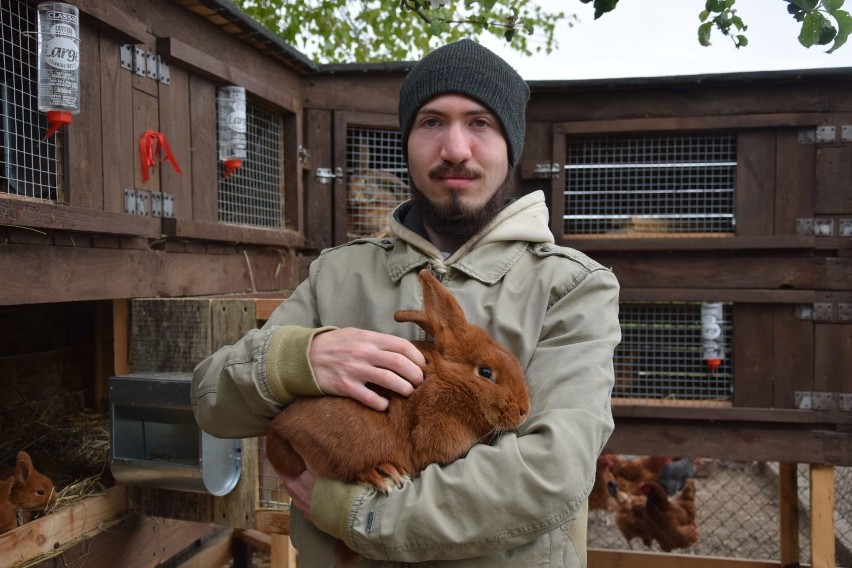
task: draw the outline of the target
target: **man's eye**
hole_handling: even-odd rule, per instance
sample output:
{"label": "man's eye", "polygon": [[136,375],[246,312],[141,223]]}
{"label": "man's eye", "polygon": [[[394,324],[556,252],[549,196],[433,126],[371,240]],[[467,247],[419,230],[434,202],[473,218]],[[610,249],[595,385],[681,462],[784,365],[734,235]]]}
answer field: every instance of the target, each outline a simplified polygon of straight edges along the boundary
{"label": "man's eye", "polygon": [[440,122],[436,119],[432,118],[426,118],[428,119],[424,119],[422,123],[424,127],[429,127],[429,128],[437,126]]}

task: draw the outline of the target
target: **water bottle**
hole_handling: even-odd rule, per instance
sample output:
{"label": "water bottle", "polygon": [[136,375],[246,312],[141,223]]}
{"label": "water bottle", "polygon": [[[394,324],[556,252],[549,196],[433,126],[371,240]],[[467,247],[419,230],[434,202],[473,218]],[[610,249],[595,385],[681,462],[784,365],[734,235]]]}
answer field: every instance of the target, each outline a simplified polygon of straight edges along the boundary
{"label": "water bottle", "polygon": [[44,136],[46,138],[50,136],[63,125],[71,123],[73,114],[79,113],[79,74],[80,60],[79,13],[77,7],[61,2],[47,2],[38,5],[37,11],[38,29],[38,107],[40,111],[45,112],[49,127]]}
{"label": "water bottle", "polygon": [[217,94],[218,135],[219,159],[225,163],[225,177],[229,176],[234,170],[242,166],[242,161],[247,155],[247,142],[246,133],[247,129],[246,112],[246,93],[244,87],[232,86],[219,87]]}

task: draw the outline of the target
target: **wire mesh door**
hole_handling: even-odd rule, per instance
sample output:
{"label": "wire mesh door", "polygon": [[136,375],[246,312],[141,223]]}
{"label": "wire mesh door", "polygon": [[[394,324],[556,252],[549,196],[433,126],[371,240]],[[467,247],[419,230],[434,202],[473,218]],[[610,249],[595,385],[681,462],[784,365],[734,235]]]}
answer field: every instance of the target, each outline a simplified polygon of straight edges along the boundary
{"label": "wire mesh door", "polygon": [[47,126],[44,116],[38,110],[37,43],[37,20],[35,4],[22,0],[4,0],[0,6],[0,48],[3,60],[2,77],[0,84],[0,172],[0,195],[14,196],[44,200],[57,201],[61,200],[64,174],[60,160],[63,137],[61,130],[48,138],[42,138]]}
{"label": "wire mesh door", "polygon": [[407,170],[401,149],[401,135],[398,130],[358,127],[349,126],[346,132],[346,172],[347,234],[347,238],[380,237],[388,233],[390,215],[394,208],[408,198],[409,191]]}
{"label": "wire mesh door", "polygon": [[700,132],[678,132],[674,133],[645,133],[610,135],[568,136],[566,142],[564,233],[575,235],[642,236],[646,237],[697,234],[722,234],[734,232],[735,223],[734,207],[737,158],[737,139],[734,133]]}

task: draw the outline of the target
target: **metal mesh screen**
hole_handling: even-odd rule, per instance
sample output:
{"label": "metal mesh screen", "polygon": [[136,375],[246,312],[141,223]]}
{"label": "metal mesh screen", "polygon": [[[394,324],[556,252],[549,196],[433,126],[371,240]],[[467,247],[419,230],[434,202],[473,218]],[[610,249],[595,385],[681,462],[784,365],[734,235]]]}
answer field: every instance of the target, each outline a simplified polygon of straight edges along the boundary
{"label": "metal mesh screen", "polygon": [[246,225],[263,228],[280,229],[283,223],[283,193],[284,189],[282,137],[283,133],[283,121],[281,116],[248,101],[246,112],[247,155],[241,167],[226,177],[224,164],[219,161],[219,175],[218,198],[219,220],[224,223]]}
{"label": "metal mesh screen", "polygon": [[657,133],[599,136],[568,136],[567,141],[564,229],[565,234],[608,234],[628,236],[663,236],[673,233],[733,233],[735,222],[734,212],[737,147],[736,135],[731,133],[697,133]]}
{"label": "metal mesh screen", "polygon": [[[687,548],[675,548],[670,553],[741,559],[776,561],[780,558],[779,466],[777,462],[739,462],[700,458],[694,460],[695,508],[697,524],[697,540]],[[597,508],[601,501],[592,499],[588,535],[589,547],[601,549],[628,549],[662,553],[659,542],[655,541],[647,548],[638,537],[629,542],[619,526],[618,517],[627,514],[613,501],[607,501],[605,508]],[[852,513],[852,467],[835,467],[835,546],[836,566],[852,567],[852,527],[849,520]],[[808,464],[798,464],[799,543],[802,564],[811,563],[810,522],[810,478]],[[677,499],[677,492],[669,498]]]}
{"label": "metal mesh screen", "polygon": [[409,193],[407,170],[401,149],[401,136],[400,131],[349,127],[347,131],[346,155],[347,191],[347,236],[351,238],[384,236],[387,232],[390,214],[394,208],[408,197]]}
{"label": "metal mesh screen", "polygon": [[620,321],[622,332],[622,341],[616,351],[615,359],[616,379],[613,397],[637,399],[704,400],[731,401],[733,383],[731,353],[732,338],[731,305],[722,303],[722,320],[719,325],[721,335],[716,338],[717,344],[724,354],[715,370],[705,357],[705,339],[702,327],[702,303],[626,302],[620,305]]}
{"label": "metal mesh screen", "polygon": [[266,455],[266,437],[259,438],[258,481],[258,503],[261,508],[279,509],[288,508],[290,499],[284,488],[279,476]]}
{"label": "metal mesh screen", "polygon": [[2,80],[0,87],[0,195],[10,195],[54,201],[59,200],[63,183],[63,170],[59,158],[64,134],[60,131],[48,138],[42,138],[47,126],[45,118],[38,110],[37,45],[37,21],[35,5],[23,0],[4,0],[0,6],[0,48],[3,57]]}

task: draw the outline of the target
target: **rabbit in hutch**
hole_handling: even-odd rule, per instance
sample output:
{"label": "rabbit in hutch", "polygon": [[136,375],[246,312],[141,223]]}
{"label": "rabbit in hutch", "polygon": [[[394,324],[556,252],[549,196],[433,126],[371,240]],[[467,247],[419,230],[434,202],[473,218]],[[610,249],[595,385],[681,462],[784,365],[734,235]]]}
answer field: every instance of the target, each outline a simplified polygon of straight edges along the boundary
{"label": "rabbit in hutch", "polygon": [[23,519],[25,523],[32,520],[37,512],[45,510],[56,501],[56,493],[53,482],[45,475],[36,470],[29,454],[25,451],[19,451],[17,455],[10,495],[10,502],[23,511]]}
{"label": "rabbit in hutch", "polygon": [[388,233],[390,216],[394,208],[408,197],[409,187],[395,174],[387,171],[369,168],[369,148],[366,142],[358,145],[355,159],[356,169],[349,177],[347,187],[347,232],[350,238],[367,237],[382,237]]}
{"label": "rabbit in hutch", "polygon": [[0,483],[0,535],[17,527],[17,506],[11,502],[11,492],[14,481],[14,477],[10,476]]}
{"label": "rabbit in hutch", "polygon": [[[405,476],[415,477],[431,463],[448,464],[463,456],[478,442],[489,443],[499,435],[516,429],[524,423],[530,411],[530,400],[523,369],[514,354],[490,337],[485,330],[468,322],[458,302],[427,270],[421,270],[419,277],[423,290],[424,310],[398,310],[394,316],[397,321],[417,323],[435,341],[414,341],[415,346],[425,355],[424,382],[407,398],[388,391],[389,405],[385,412],[373,410],[350,398],[327,396],[298,398],[274,418],[267,433],[267,456],[276,470],[287,476],[295,476],[305,469],[306,459],[320,476],[345,482],[358,482],[372,485],[382,492],[388,492],[387,477],[401,485]],[[340,566],[356,562],[360,557],[340,542],[337,551]]]}

